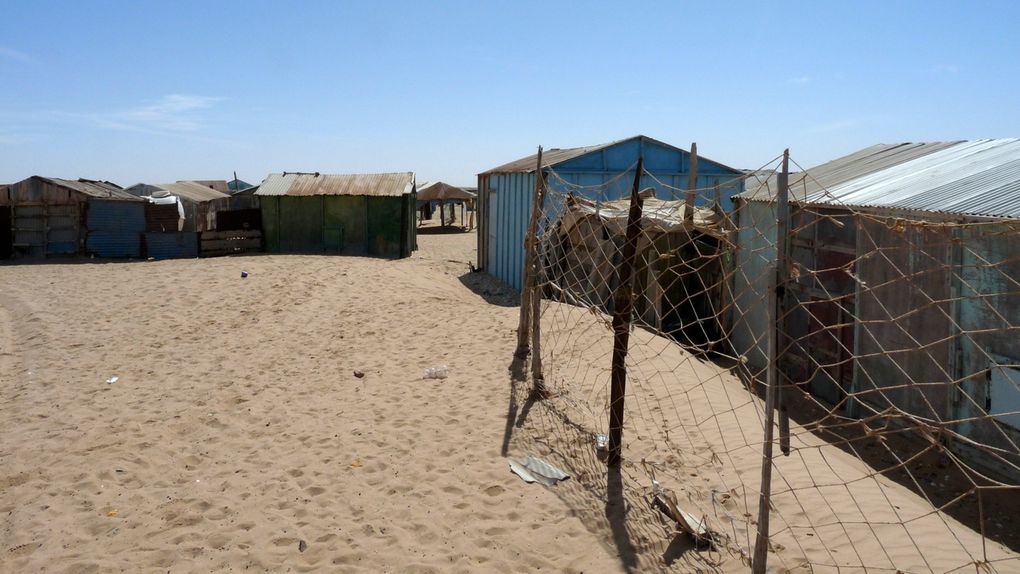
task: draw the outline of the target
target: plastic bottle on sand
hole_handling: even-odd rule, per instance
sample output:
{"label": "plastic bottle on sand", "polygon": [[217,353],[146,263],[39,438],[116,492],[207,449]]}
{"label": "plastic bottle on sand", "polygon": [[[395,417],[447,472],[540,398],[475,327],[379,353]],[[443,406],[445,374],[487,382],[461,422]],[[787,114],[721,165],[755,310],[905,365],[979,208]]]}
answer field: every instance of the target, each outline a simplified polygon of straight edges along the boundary
{"label": "plastic bottle on sand", "polygon": [[437,367],[429,367],[425,370],[425,374],[422,378],[447,378],[447,365],[441,365]]}

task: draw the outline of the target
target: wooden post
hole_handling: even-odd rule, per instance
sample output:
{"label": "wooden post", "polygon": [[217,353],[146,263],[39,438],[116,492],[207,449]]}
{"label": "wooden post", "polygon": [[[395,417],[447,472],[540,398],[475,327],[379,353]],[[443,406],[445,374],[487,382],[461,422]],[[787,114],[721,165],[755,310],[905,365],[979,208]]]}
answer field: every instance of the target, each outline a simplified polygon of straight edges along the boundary
{"label": "wooden post", "polygon": [[[761,483],[758,518],[758,529],[752,562],[752,574],[762,574],[766,572],[769,534],[769,521],[774,427],[778,390],[778,382],[776,361],[778,337],[778,282],[780,274],[780,264],[785,263],[778,254],[778,240],[777,243],[777,259],[775,273],[770,275],[766,308],[768,329],[767,334],[767,349],[768,357],[765,420],[761,474]],[[778,179],[777,203],[787,203],[788,161],[789,153],[787,149],[784,153],[783,170]],[[784,229],[777,229],[777,233],[783,233]]]}
{"label": "wooden post", "polygon": [[790,439],[789,416],[787,406],[789,393],[783,390],[788,378],[781,374],[782,356],[789,347],[788,338],[784,328],[785,322],[783,318],[788,306],[789,294],[787,290],[791,252],[790,224],[791,214],[789,204],[788,172],[789,152],[785,149],[782,169],[777,178],[777,255],[776,278],[777,285],[776,306],[776,376],[777,407],[779,411],[779,441],[781,452],[788,457],[790,453]]}
{"label": "wooden post", "polygon": [[532,291],[529,287],[531,283],[534,263],[534,245],[538,219],[541,206],[538,202],[542,179],[542,147],[539,145],[537,157],[536,182],[530,219],[527,233],[524,240],[524,252],[525,260],[522,273],[520,314],[518,332],[518,342],[515,357],[524,358],[529,354],[530,319],[533,311],[531,307]]}
{"label": "wooden post", "polygon": [[691,144],[690,159],[690,165],[688,177],[688,188],[685,203],[684,220],[688,223],[693,223],[694,215],[694,209],[696,201],[697,163],[698,158],[697,153],[697,147],[696,142]]}
{"label": "wooden post", "polygon": [[633,296],[632,292],[633,270],[641,227],[640,222],[643,204],[639,191],[641,177],[643,173],[643,157],[640,157],[637,164],[630,202],[630,206],[626,230],[626,240],[619,269],[619,283],[615,295],[613,320],[614,344],[612,362],[608,449],[608,466],[618,467],[621,462],[622,436],[626,382],[626,357],[628,349]]}
{"label": "wooden post", "polygon": [[[539,271],[542,265],[541,259],[538,255],[538,247],[537,236],[533,240],[533,255],[532,292],[532,313],[531,332],[532,370],[533,396],[537,398],[545,398],[549,395],[544,383],[543,368],[541,350],[541,312],[542,290],[539,280]],[[537,177],[540,188],[536,202],[538,206],[544,206],[546,191],[545,175],[539,170]],[[535,231],[537,235],[537,225]]]}

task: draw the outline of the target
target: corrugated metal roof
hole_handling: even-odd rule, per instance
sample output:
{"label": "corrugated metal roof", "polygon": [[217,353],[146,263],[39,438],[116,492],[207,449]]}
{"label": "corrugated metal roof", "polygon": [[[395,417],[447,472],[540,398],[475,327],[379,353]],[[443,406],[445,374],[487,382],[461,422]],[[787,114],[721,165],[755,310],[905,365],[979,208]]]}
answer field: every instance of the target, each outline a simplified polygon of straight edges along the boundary
{"label": "corrugated metal roof", "polygon": [[[804,197],[823,189],[830,189],[845,182],[895,166],[954,145],[960,142],[935,142],[924,143],[878,144],[809,169],[805,172],[790,174],[790,198],[802,202]],[[735,196],[747,200],[770,200],[774,197],[776,189],[776,177],[774,172],[749,175],[745,187],[746,191]]]}
{"label": "corrugated metal roof", "polygon": [[[690,150],[685,150],[644,135],[637,135],[632,137],[592,146],[559,149],[555,148],[543,150],[543,167],[552,167],[572,159],[622,143],[636,139],[643,139],[667,148],[677,150],[686,154]],[[484,172],[480,175],[496,173],[533,173],[537,166],[537,153],[502,165]],[[724,165],[712,160],[716,164],[734,171],[739,171]]]}
{"label": "corrugated metal roof", "polygon": [[174,183],[165,183],[155,184],[154,187],[167,191],[184,199],[194,202],[204,202],[229,197],[229,195],[208,187],[199,182],[191,181],[179,181]]}
{"label": "corrugated metal roof", "polygon": [[[875,146],[791,176],[791,199],[805,203],[887,208],[994,217],[1020,217],[1020,138],[925,144],[901,144],[894,146]],[[737,196],[749,200],[769,201],[775,196],[775,176],[770,176],[767,185],[759,187],[752,179],[746,184],[749,191]]]}
{"label": "corrugated metal roof", "polygon": [[230,192],[227,180],[178,180],[178,183],[184,183],[189,182],[198,184],[225,194],[229,194]]}
{"label": "corrugated metal roof", "polygon": [[69,180],[39,176],[33,176],[40,180],[48,182],[54,185],[82,193],[89,196],[98,198],[141,201],[141,199],[127,192],[112,182],[82,179],[76,180]]}
{"label": "corrugated metal roof", "polygon": [[260,196],[275,195],[300,196],[329,195],[372,196],[399,196],[410,193],[415,189],[414,172],[406,172],[375,174],[331,174],[309,173],[284,173],[280,174],[270,174],[263,182],[255,194]]}

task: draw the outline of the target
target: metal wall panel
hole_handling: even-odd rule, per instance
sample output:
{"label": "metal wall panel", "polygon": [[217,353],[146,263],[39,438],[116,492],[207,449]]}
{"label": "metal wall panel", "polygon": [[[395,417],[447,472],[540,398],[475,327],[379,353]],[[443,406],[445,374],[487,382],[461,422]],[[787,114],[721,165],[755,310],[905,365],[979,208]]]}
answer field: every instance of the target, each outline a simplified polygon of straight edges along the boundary
{"label": "metal wall panel", "polygon": [[143,233],[145,229],[145,202],[106,200],[93,199],[88,202],[86,223],[89,231],[117,231]]}
{"label": "metal wall panel", "polygon": [[198,257],[199,249],[198,233],[192,232],[175,232],[165,233],[149,232],[144,235],[147,256],[158,260],[178,258],[191,258]]}
{"label": "metal wall panel", "polygon": [[93,231],[89,230],[86,241],[86,252],[100,257],[119,258],[136,258],[141,257],[141,241],[142,233],[129,231]]}
{"label": "metal wall panel", "polygon": [[140,257],[142,250],[142,235],[145,230],[145,202],[92,199],[88,202],[86,220],[87,229],[86,252],[102,257]]}

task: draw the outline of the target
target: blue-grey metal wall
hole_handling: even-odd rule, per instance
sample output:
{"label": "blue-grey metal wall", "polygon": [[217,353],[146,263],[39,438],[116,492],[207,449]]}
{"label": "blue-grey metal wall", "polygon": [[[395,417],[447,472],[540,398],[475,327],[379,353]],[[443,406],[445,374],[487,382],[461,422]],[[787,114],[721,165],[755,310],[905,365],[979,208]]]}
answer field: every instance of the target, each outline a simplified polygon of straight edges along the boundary
{"label": "blue-grey metal wall", "polygon": [[102,257],[140,257],[142,253],[142,235],[145,230],[145,202],[92,199],[88,201],[86,221],[87,232],[86,243],[86,252]]}
{"label": "blue-grey metal wall", "polygon": [[199,256],[199,234],[195,232],[150,232],[144,234],[146,251],[147,256],[158,260],[178,258],[193,258]]}
{"label": "blue-grey metal wall", "polygon": [[[634,168],[639,157],[644,157],[645,171],[650,174],[642,178],[641,188],[654,187],[659,199],[684,199],[686,194],[669,188],[686,189],[690,159],[687,152],[659,144],[644,138],[632,138],[552,166],[556,176],[548,176],[547,213],[558,208],[569,185],[596,186],[617,179],[603,189],[578,193],[591,199],[605,201],[628,197],[633,181],[633,171],[630,176],[618,177],[623,173]],[[482,197],[480,219],[484,220],[480,226],[479,247],[485,251],[479,262],[486,271],[517,289],[521,288],[524,257],[524,241],[530,216],[535,184],[535,173],[484,173],[479,179],[479,192]],[[730,211],[732,207],[731,196],[744,190],[743,180],[737,180],[741,172],[699,156],[696,187],[707,190],[698,195],[698,205],[710,205],[714,200],[713,186],[720,185],[723,209]]]}

